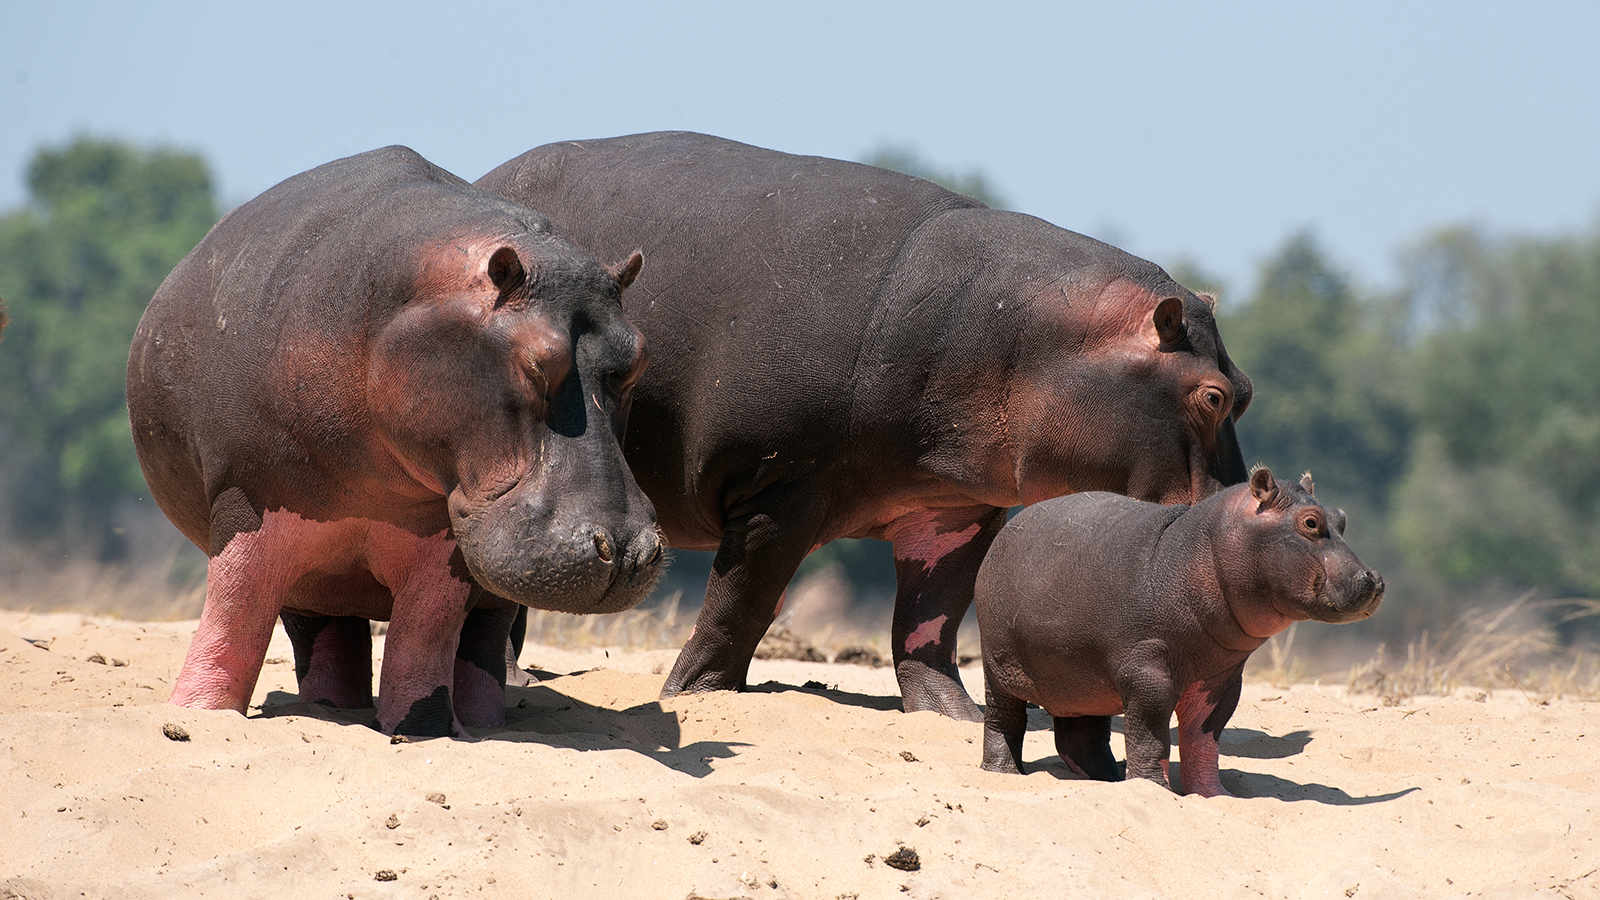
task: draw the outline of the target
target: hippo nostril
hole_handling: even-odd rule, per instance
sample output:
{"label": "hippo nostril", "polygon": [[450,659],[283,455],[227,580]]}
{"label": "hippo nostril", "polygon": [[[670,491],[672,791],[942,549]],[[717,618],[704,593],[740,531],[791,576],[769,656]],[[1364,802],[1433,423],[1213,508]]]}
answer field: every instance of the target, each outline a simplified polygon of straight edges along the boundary
{"label": "hippo nostril", "polygon": [[594,536],[594,541],[596,552],[601,561],[606,563],[610,563],[613,557],[610,543],[603,532],[596,532]]}

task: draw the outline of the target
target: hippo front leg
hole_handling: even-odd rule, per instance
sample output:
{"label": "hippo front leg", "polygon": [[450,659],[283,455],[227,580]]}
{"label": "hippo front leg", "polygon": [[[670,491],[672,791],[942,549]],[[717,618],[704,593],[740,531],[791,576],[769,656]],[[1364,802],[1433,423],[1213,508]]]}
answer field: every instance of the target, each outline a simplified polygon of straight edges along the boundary
{"label": "hippo front leg", "polygon": [[1155,662],[1147,662],[1119,679],[1119,689],[1124,703],[1124,734],[1126,749],[1126,777],[1151,780],[1170,788],[1168,765],[1170,758],[1170,726],[1176,702],[1176,694],[1165,666]]}
{"label": "hippo front leg", "polygon": [[524,688],[538,680],[529,672],[521,667],[519,661],[525,640],[528,626],[528,607],[517,605],[514,617],[505,647],[505,684]]}
{"label": "hippo front leg", "polygon": [[1181,781],[1184,793],[1206,797],[1232,796],[1220,783],[1219,758],[1219,740],[1224,727],[1236,708],[1242,685],[1242,664],[1221,679],[1197,683],[1187,688],[1178,699],[1176,706],[1181,764]]}
{"label": "hippo front leg", "polygon": [[955,719],[980,722],[983,717],[962,684],[958,668],[957,632],[972,601],[975,581],[984,556],[1005,521],[1005,509],[987,506],[956,509],[924,509],[894,525],[892,532],[897,578],[897,589],[891,639],[896,672],[905,712],[933,710]]}
{"label": "hippo front leg", "polygon": [[744,689],[755,648],[774,619],[784,590],[813,545],[822,520],[821,506],[814,495],[796,485],[763,490],[744,512],[729,515],[721,543],[714,560],[703,606],[690,638],[676,660],[660,693],[663,699],[683,693]]}
{"label": "hippo front leg", "polygon": [[[395,594],[389,630],[385,638],[376,720],[378,728],[385,733],[427,737],[467,735],[454,711],[452,689],[456,679],[456,655],[472,598],[473,583],[454,576],[450,562],[456,544],[445,532],[424,541]],[[498,638],[503,641],[507,632],[501,631]]]}

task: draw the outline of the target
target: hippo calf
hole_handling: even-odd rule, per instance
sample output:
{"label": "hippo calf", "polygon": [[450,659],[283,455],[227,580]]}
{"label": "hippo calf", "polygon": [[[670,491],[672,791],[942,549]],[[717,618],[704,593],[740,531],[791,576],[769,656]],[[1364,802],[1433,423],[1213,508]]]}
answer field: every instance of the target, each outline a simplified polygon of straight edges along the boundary
{"label": "hippo calf", "polygon": [[345,158],[291,178],[228,214],[166,279],[146,310],[131,347],[127,385],[133,439],[153,497],[181,531],[210,556],[202,619],[170,698],[175,705],[246,710],[279,612],[295,637],[301,700],[347,707],[372,705],[370,619],[389,620],[376,721],[383,731],[435,736],[503,722],[504,649],[516,604],[577,613],[618,612],[644,599],[661,564],[662,547],[652,507],[624,465],[620,441],[631,388],[647,365],[640,334],[623,319],[620,296],[642,265],[637,252],[609,269],[556,236],[540,214],[469,185],[401,146]]}
{"label": "hippo calf", "polygon": [[1191,507],[1158,505],[1104,493],[1077,494],[1035,505],[1016,516],[1000,533],[980,570],[975,589],[987,691],[982,768],[992,771],[1019,773],[1028,701],[1053,715],[1056,745],[1065,764],[1083,776],[1110,781],[1122,779],[1109,745],[1110,716],[1123,712],[1128,774],[1168,784],[1169,722],[1177,712],[1183,789],[1206,796],[1228,795],[1219,782],[1217,741],[1239,698],[1244,661],[1266,640],[1300,619],[1342,624],[1370,616],[1381,602],[1385,583],[1343,542],[1344,513],[1318,505],[1308,473],[1299,484],[1275,478],[1262,466],[1248,480]]}
{"label": "hippo calf", "polygon": [[648,340],[654,362],[638,388],[624,449],[672,547],[717,551],[696,628],[665,681],[662,694],[744,688],[753,652],[777,613],[786,587],[808,553],[839,537],[891,541],[898,577],[891,645],[904,707],[975,720],[981,715],[959,680],[955,641],[981,560],[1010,507],[1076,491],[1106,489],[1152,501],[1192,503],[1247,476],[1233,426],[1250,401],[1251,386],[1224,351],[1210,304],[1151,263],[1025,214],[996,210],[918,178],[845,161],[787,154],[701,134],[662,133],[544,145],[496,168],[476,184],[547,214],[572,241],[603,258],[641,246],[653,262],[624,300],[629,318]]}

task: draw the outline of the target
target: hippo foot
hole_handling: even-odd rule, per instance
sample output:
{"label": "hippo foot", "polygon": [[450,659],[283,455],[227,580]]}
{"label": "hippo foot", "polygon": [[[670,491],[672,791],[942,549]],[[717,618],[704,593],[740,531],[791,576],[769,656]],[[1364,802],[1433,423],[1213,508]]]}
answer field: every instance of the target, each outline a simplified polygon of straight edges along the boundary
{"label": "hippo foot", "polygon": [[948,672],[916,660],[903,660],[896,664],[896,676],[901,692],[904,712],[934,711],[960,721],[983,722],[983,714],[967,693],[953,665]]}
{"label": "hippo foot", "polygon": [[662,700],[686,693],[704,693],[716,691],[740,691],[744,690],[748,667],[748,660],[741,666],[731,667],[723,660],[718,660],[695,646],[695,636],[691,636],[690,642],[679,655],[665,681],[660,694]]}
{"label": "hippo foot", "polygon": [[390,712],[380,698],[379,714],[375,723],[378,729],[385,734],[412,737],[467,737],[465,730],[454,714],[448,688],[441,685],[429,694],[417,699],[410,704],[402,718],[392,726],[388,724]]}
{"label": "hippo foot", "polygon": [[507,686],[525,687],[538,683],[539,679],[530,672],[518,666],[513,665],[507,668],[506,682]]}
{"label": "hippo foot", "polygon": [[680,694],[708,693],[718,691],[741,691],[744,685],[733,683],[721,673],[707,672],[686,684],[678,684],[674,678],[669,678],[662,688],[660,695],[660,699],[669,699]]}

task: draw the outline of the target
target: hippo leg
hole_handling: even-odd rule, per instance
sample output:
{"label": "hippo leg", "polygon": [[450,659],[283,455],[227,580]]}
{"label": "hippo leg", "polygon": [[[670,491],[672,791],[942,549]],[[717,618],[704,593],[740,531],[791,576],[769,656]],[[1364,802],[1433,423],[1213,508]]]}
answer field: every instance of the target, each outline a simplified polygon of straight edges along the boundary
{"label": "hippo leg", "polygon": [[986,705],[984,713],[984,730],[982,770],[1011,774],[1023,774],[1022,750],[1026,729],[1026,703],[998,688],[994,676],[986,670]]}
{"label": "hippo leg", "polygon": [[[451,690],[456,678],[456,652],[468,615],[472,586],[452,573],[451,556],[457,553],[454,540],[445,532],[418,543],[407,574],[390,582],[404,585],[395,595],[389,631],[386,636],[383,663],[379,679],[377,726],[383,733],[416,736],[466,736],[466,732],[454,713]],[[496,642],[493,653],[498,661],[500,644]],[[506,639],[503,630],[497,640]]]}
{"label": "hippo leg", "polygon": [[679,693],[743,689],[755,648],[774,619],[786,586],[811,548],[822,521],[820,502],[800,485],[784,485],[762,491],[743,511],[731,510],[709,579],[705,601],[690,638],[676,660],[661,691],[662,699]]}
{"label": "hippo leg", "polygon": [[1110,716],[1077,716],[1073,717],[1054,717],[1054,735],[1056,747],[1064,762],[1075,772],[1086,777],[1103,781],[1122,781],[1123,776],[1110,746]]}
{"label": "hippo leg", "polygon": [[1185,794],[1197,794],[1204,797],[1232,796],[1220,783],[1218,742],[1223,729],[1236,708],[1242,684],[1242,664],[1219,682],[1198,683],[1187,688],[1178,699],[1176,706],[1181,764],[1181,785]]}
{"label": "hippo leg", "polygon": [[1170,726],[1176,701],[1169,677],[1162,666],[1150,663],[1131,679],[1119,679],[1119,690],[1124,700],[1124,733],[1126,748],[1126,778],[1140,777],[1170,787],[1168,764],[1170,757]]}
{"label": "hippo leg", "polygon": [[212,554],[207,565],[208,585],[201,618],[168,702],[175,705],[209,709],[231,709],[244,714],[254,691],[283,599],[289,586],[299,577],[303,537],[297,516],[268,514],[265,521],[254,512],[243,492],[235,488],[222,492],[212,506]]}
{"label": "hippo leg", "polygon": [[505,681],[507,685],[523,687],[534,683],[538,680],[518,663],[525,642],[529,607],[518,605],[505,648]]}
{"label": "hippo leg", "polygon": [[962,684],[958,670],[956,640],[960,625],[972,601],[975,581],[984,556],[1005,521],[1005,509],[985,506],[959,509],[927,509],[896,523],[891,532],[897,576],[897,589],[891,639],[897,677],[905,712],[933,710],[955,719],[979,722],[983,718]]}
{"label": "hippo leg", "polygon": [[474,592],[491,602],[479,602],[467,615],[455,655],[453,705],[457,718],[467,726],[486,727],[503,725],[505,721],[504,694],[508,670],[504,655],[510,641],[508,631],[516,615],[513,605],[475,587]]}
{"label": "hippo leg", "polygon": [[301,702],[318,703],[344,709],[372,708],[372,643],[370,622],[366,618],[351,616],[317,616],[282,610],[280,617],[293,647],[299,695]]}

